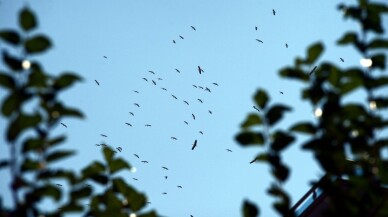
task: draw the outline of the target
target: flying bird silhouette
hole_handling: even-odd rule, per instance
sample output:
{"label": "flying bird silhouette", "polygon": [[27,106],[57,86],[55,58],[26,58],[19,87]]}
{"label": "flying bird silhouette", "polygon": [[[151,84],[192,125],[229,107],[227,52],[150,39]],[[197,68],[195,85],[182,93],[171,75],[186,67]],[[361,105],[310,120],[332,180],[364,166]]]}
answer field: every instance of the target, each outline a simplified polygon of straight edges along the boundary
{"label": "flying bird silhouette", "polygon": [[192,150],[194,150],[197,145],[197,140],[195,140],[192,146]]}
{"label": "flying bird silhouette", "polygon": [[288,44],[287,43],[285,44],[286,48],[288,48]]}
{"label": "flying bird silhouette", "polygon": [[133,90],[133,92],[138,93],[139,93],[137,90]]}
{"label": "flying bird silhouette", "polygon": [[343,62],[344,62],[344,59],[342,58],[339,59]]}
{"label": "flying bird silhouette", "polygon": [[197,86],[201,89],[205,89],[201,86]]}
{"label": "flying bird silhouette", "polygon": [[120,147],[115,148],[120,152],[122,151],[122,148]]}
{"label": "flying bird silhouette", "polygon": [[250,160],[250,164],[254,163],[257,159],[258,158],[254,158],[251,162]]}
{"label": "flying bird silhouette", "polygon": [[263,43],[263,41],[258,39],[255,40],[262,43]]}
{"label": "flying bird silhouette", "polygon": [[199,66],[198,67],[199,74],[200,74],[205,71]]}
{"label": "flying bird silhouette", "polygon": [[191,85],[195,88],[197,88],[197,86],[195,85]]}
{"label": "flying bird silhouette", "polygon": [[101,144],[94,144],[97,146],[101,146]]}
{"label": "flying bird silhouette", "polygon": [[164,80],[162,78],[158,78],[158,80]]}
{"label": "flying bird silhouette", "polygon": [[137,154],[134,154],[135,157],[140,158]]}
{"label": "flying bird silhouette", "polygon": [[203,132],[201,131],[198,132],[203,135]]}
{"label": "flying bird silhouette", "polygon": [[155,74],[155,72],[153,71],[149,71],[150,73]]}
{"label": "flying bird silhouette", "polygon": [[155,86],[156,84],[156,83],[153,79],[152,81]]}
{"label": "flying bird silhouette", "polygon": [[180,73],[180,70],[179,70],[175,68],[176,72]]}
{"label": "flying bird silhouette", "polygon": [[256,25],[255,28],[256,32],[258,29],[258,27]]}
{"label": "flying bird silhouette", "polygon": [[212,111],[210,110],[207,111],[211,114],[212,114]]}
{"label": "flying bird silhouette", "polygon": [[105,58],[107,58],[107,56],[102,56]]}
{"label": "flying bird silhouette", "polygon": [[148,82],[148,79],[145,78],[141,78],[144,80]]}
{"label": "flying bird silhouette", "polygon": [[168,170],[168,168],[166,167],[162,167],[163,169]]}
{"label": "flying bird silhouette", "polygon": [[132,125],[131,124],[126,122],[125,124],[132,127]]}
{"label": "flying bird silhouette", "polygon": [[151,125],[149,124],[144,125],[147,127],[151,127]]}
{"label": "flying bird silhouette", "polygon": [[201,103],[202,103],[204,102],[200,99],[196,99]]}
{"label": "flying bird silhouette", "polygon": [[310,77],[315,70],[316,70],[317,66],[315,66],[309,74]]}
{"label": "flying bird silhouette", "polygon": [[193,119],[195,120],[195,116],[196,115],[192,114]]}
{"label": "flying bird silhouette", "polygon": [[216,82],[212,83],[216,86],[219,86],[218,83],[214,83]]}
{"label": "flying bird silhouette", "polygon": [[165,179],[169,178],[167,177],[169,176],[165,176]]}
{"label": "flying bird silhouette", "polygon": [[166,195],[168,193],[164,192],[162,194]]}
{"label": "flying bird silhouette", "polygon": [[205,91],[209,91],[207,92],[211,93],[211,90],[207,87],[205,87]]}
{"label": "flying bird silhouette", "polygon": [[229,152],[231,152],[233,151],[229,149],[225,149]]}
{"label": "flying bird silhouette", "polygon": [[254,109],[260,112],[260,110],[255,106],[253,106]]}
{"label": "flying bird silhouette", "polygon": [[178,98],[174,95],[171,96],[176,99]]}
{"label": "flying bird silhouette", "polygon": [[181,188],[183,187],[179,185],[176,187]]}
{"label": "flying bird silhouette", "polygon": [[103,137],[107,137],[107,135],[103,134],[99,134]]}
{"label": "flying bird silhouette", "polygon": [[148,161],[142,160],[144,161],[140,161],[143,163],[150,163]]}
{"label": "flying bird silhouette", "polygon": [[138,181],[138,179],[136,178],[134,178],[132,179]]}
{"label": "flying bird silhouette", "polygon": [[187,125],[188,125],[188,122],[186,121],[183,122]]}
{"label": "flying bird silhouette", "polygon": [[61,125],[67,128],[67,125],[63,124],[65,123],[60,123]]}
{"label": "flying bird silhouette", "polygon": [[279,90],[280,94],[284,94],[281,90],[280,92]]}
{"label": "flying bird silhouette", "polygon": [[188,105],[190,104],[186,101],[183,102]]}
{"label": "flying bird silhouette", "polygon": [[178,36],[182,39],[184,39],[184,37],[180,35]]}
{"label": "flying bird silhouette", "polygon": [[134,103],[135,106],[139,107],[141,106],[137,103]]}
{"label": "flying bird silhouette", "polygon": [[171,137],[171,139],[176,140],[178,139],[175,137]]}
{"label": "flying bird silhouette", "polygon": [[100,85],[98,81],[96,80],[94,80],[97,85],[99,86]]}
{"label": "flying bird silhouette", "polygon": [[167,91],[167,89],[165,88],[161,88],[162,90]]}
{"label": "flying bird silhouette", "polygon": [[134,113],[133,112],[129,112],[129,115],[130,113],[133,117],[134,115]]}
{"label": "flying bird silhouette", "polygon": [[173,43],[176,44],[176,42],[177,41],[173,40]]}
{"label": "flying bird silhouette", "polygon": [[190,27],[195,31],[196,31],[196,28],[193,26]]}
{"label": "flying bird silhouette", "polygon": [[276,12],[273,8],[272,12],[273,10],[273,14],[275,17],[276,13]]}

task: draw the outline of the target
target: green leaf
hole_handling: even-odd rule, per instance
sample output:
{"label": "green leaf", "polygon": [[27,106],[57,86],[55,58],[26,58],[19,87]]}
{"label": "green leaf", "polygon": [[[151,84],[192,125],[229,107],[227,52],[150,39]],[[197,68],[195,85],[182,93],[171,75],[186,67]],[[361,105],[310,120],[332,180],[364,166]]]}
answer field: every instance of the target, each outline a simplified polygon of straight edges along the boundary
{"label": "green leaf", "polygon": [[69,170],[60,169],[56,170],[50,169],[46,169],[48,170],[44,170],[40,171],[37,177],[42,180],[60,179],[64,179],[68,181],[73,185],[77,182],[76,176],[75,175],[73,171]]}
{"label": "green leaf", "polygon": [[20,37],[18,33],[16,31],[12,30],[3,30],[1,31],[0,32],[0,38],[6,42],[13,45],[18,45],[20,42]]}
{"label": "green leaf", "polygon": [[252,132],[242,132],[236,136],[236,140],[240,143],[240,145],[244,146],[253,145],[263,145],[264,143],[264,136],[259,132],[256,133]]}
{"label": "green leaf", "polygon": [[129,208],[133,211],[136,212],[140,210],[141,208],[145,206],[146,202],[146,198],[143,194],[139,193],[125,182],[122,178],[115,178],[112,180],[113,186],[113,188],[115,192],[119,192],[127,199]]}
{"label": "green leaf", "polygon": [[261,117],[256,114],[249,114],[245,121],[242,123],[241,127],[245,129],[250,127],[253,126],[257,125],[261,125],[263,122],[261,118]]}
{"label": "green leaf", "polygon": [[2,104],[1,111],[4,116],[8,117],[14,112],[18,112],[20,109],[21,105],[31,97],[31,95],[26,93],[24,89],[19,90],[15,91],[14,91],[9,95],[5,98]]}
{"label": "green leaf", "polygon": [[9,54],[8,53],[6,50],[3,50],[2,55],[3,53],[3,60],[6,65],[12,70],[17,71],[21,71],[22,69],[22,61],[19,59]]}
{"label": "green leaf", "polygon": [[370,67],[374,68],[378,68],[382,70],[385,70],[386,60],[385,55],[383,54],[377,54],[371,57],[372,62],[372,66]]}
{"label": "green leaf", "polygon": [[49,162],[51,162],[63,159],[75,154],[75,151],[56,151],[52,153],[51,153],[46,157],[46,161]]}
{"label": "green leaf", "polygon": [[337,44],[341,45],[345,45],[350,43],[353,44],[359,43],[358,40],[358,38],[357,33],[353,32],[349,32],[345,34],[342,38],[337,41]]}
{"label": "green leaf", "polygon": [[246,217],[257,217],[259,214],[259,210],[256,206],[256,205],[247,200],[245,200],[243,204],[243,216]]}
{"label": "green leaf", "polygon": [[4,72],[0,72],[0,86],[10,89],[14,89],[16,87],[14,78],[13,77],[9,75]]}
{"label": "green leaf", "polygon": [[363,80],[358,78],[354,78],[349,80],[348,81],[341,84],[339,88],[340,90],[341,95],[343,95],[343,96],[350,93],[351,92],[362,86],[363,82]]}
{"label": "green leaf", "polygon": [[375,100],[376,106],[376,108],[380,109],[387,108],[388,108],[388,98],[384,97],[386,98],[382,97],[377,97],[372,99],[374,102]]}
{"label": "green leaf", "polygon": [[155,211],[152,211],[138,215],[136,216],[141,217],[158,217],[157,213]]}
{"label": "green leaf", "polygon": [[109,179],[107,175],[101,174],[95,174],[97,175],[93,175],[89,178],[92,180],[102,185],[106,185],[108,183]]}
{"label": "green leaf", "polygon": [[32,54],[46,51],[48,49],[51,47],[51,43],[48,37],[47,37],[43,35],[39,35],[29,39],[25,42],[25,48],[27,53]]}
{"label": "green leaf", "polygon": [[375,49],[387,49],[388,47],[388,40],[380,39],[376,39],[372,41],[368,44],[368,47],[370,50]]}
{"label": "green leaf", "polygon": [[25,153],[33,150],[36,151],[40,151],[44,148],[45,142],[43,139],[39,138],[32,138],[30,137],[25,140],[22,145],[22,153]]}
{"label": "green leaf", "polygon": [[42,187],[41,187],[37,189],[33,192],[34,195],[38,195],[42,196],[49,197],[53,198],[55,201],[59,201],[61,198],[61,191],[55,186],[51,185],[47,185]]}
{"label": "green leaf", "polygon": [[92,194],[92,189],[89,187],[83,187],[81,188],[72,190],[70,194],[70,197],[72,201],[78,201],[80,199],[88,197]]}
{"label": "green leaf", "polygon": [[110,169],[110,173],[113,174],[123,169],[127,169],[129,170],[131,168],[129,164],[124,160],[121,158],[117,158],[119,159],[115,159],[111,161],[110,160],[108,164]]}
{"label": "green leaf", "polygon": [[21,166],[21,171],[24,172],[37,170],[41,168],[41,163],[38,161],[33,160],[29,158],[26,158],[23,162]]}
{"label": "green leaf", "polygon": [[281,151],[290,145],[295,139],[293,136],[285,132],[279,131],[277,131],[273,136],[273,140],[271,144],[271,149],[277,152]]}
{"label": "green leaf", "polygon": [[81,77],[75,74],[71,73],[63,73],[65,74],[61,74],[55,81],[53,87],[55,88],[53,89],[60,90],[66,88],[72,85],[74,82],[82,80],[81,79]]}
{"label": "green leaf", "polygon": [[290,130],[296,132],[303,133],[311,135],[313,135],[315,134],[317,130],[315,126],[312,124],[308,122],[299,122],[291,127]]}
{"label": "green leaf", "polygon": [[46,87],[47,85],[48,76],[43,72],[42,71],[37,69],[33,69],[29,75],[29,77],[27,86],[30,87]]}
{"label": "green leaf", "polygon": [[305,62],[305,63],[310,64],[314,63],[318,58],[320,56],[324,49],[324,47],[322,43],[316,43],[312,45],[308,48],[307,54],[307,58]]}
{"label": "green leaf", "polygon": [[61,213],[71,212],[75,213],[73,212],[77,212],[79,213],[83,211],[84,210],[83,205],[81,205],[73,201],[70,201],[70,202],[63,206],[62,206],[59,208]]}
{"label": "green leaf", "polygon": [[108,147],[104,147],[103,150],[104,157],[106,162],[108,162],[112,161],[114,155],[114,151],[112,149]]}
{"label": "green leaf", "polygon": [[7,139],[9,142],[13,142],[19,135],[22,132],[28,128],[37,126],[41,121],[42,119],[40,115],[39,114],[29,115],[22,113],[20,115],[15,118],[16,119],[12,121],[8,127],[7,132]]}
{"label": "green leaf", "polygon": [[271,126],[275,124],[277,122],[282,118],[284,112],[289,111],[291,111],[291,108],[287,106],[283,105],[280,105],[278,104],[273,106],[267,111],[266,115],[265,115],[269,125]]}
{"label": "green leaf", "polygon": [[281,69],[279,73],[280,75],[280,76],[291,79],[295,79],[306,82],[309,81],[309,77],[308,74],[304,73],[302,70],[290,68],[288,66],[287,68]]}
{"label": "green leaf", "polygon": [[260,108],[264,109],[266,105],[269,100],[269,98],[267,94],[264,89],[259,89],[256,93],[254,97],[254,99],[256,103]]}
{"label": "green leaf", "polygon": [[23,30],[25,31],[29,31],[33,29],[37,26],[37,22],[35,17],[33,13],[30,9],[24,7],[20,13],[19,18],[19,23]]}

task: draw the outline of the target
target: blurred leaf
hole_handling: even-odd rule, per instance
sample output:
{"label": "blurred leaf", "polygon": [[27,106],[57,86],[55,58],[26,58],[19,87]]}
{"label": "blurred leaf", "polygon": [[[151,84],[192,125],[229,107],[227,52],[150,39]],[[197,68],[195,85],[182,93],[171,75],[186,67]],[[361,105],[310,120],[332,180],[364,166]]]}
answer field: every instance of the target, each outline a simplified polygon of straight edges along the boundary
{"label": "blurred leaf", "polygon": [[34,71],[33,69],[29,75],[29,77],[27,85],[29,87],[44,87],[48,86],[46,84],[48,77],[45,73],[40,70],[34,69]]}
{"label": "blurred leaf", "polygon": [[155,211],[151,211],[146,213],[138,215],[136,216],[140,217],[158,217],[157,213]]}
{"label": "blurred leaf", "polygon": [[101,163],[97,161],[94,161],[89,165],[82,169],[81,173],[82,173],[83,180],[94,175],[104,173],[105,171],[105,166]]}
{"label": "blurred leaf", "polygon": [[281,151],[290,145],[295,139],[293,136],[285,132],[279,131],[277,131],[273,136],[273,140],[271,144],[271,149],[277,152],[280,151]]}
{"label": "blurred leaf", "polygon": [[102,185],[106,185],[108,183],[109,179],[107,175],[101,174],[95,174],[91,176],[90,175],[90,179]]}
{"label": "blurred leaf", "polygon": [[51,44],[50,39],[43,35],[39,35],[29,39],[25,42],[25,48],[27,53],[31,54],[36,53],[43,52],[50,48],[51,46]]}
{"label": "blurred leaf", "polygon": [[124,160],[121,158],[117,158],[119,159],[115,159],[109,162],[110,172],[112,174],[113,174],[123,169],[127,169],[129,170],[131,168],[129,164]]}
{"label": "blurred leaf", "polygon": [[48,141],[48,145],[49,147],[53,147],[60,144],[61,143],[62,143],[66,140],[66,136],[61,135],[63,136],[58,136],[53,138]]}
{"label": "blurred leaf", "polygon": [[43,180],[60,179],[64,179],[68,181],[72,184],[75,184],[76,182],[76,177],[73,171],[69,170],[60,169],[56,170],[51,169],[47,170],[39,171],[37,178]]}
{"label": "blurred leaf", "polygon": [[380,39],[376,39],[372,41],[368,44],[368,48],[369,50],[376,49],[385,49],[383,48],[387,49],[388,47],[388,40]]}
{"label": "blurred leaf", "polygon": [[12,30],[4,30],[0,31],[0,38],[6,42],[11,44],[14,45],[18,45],[20,42],[20,37],[18,33],[16,31]]}
{"label": "blurred leaf", "polygon": [[31,127],[37,126],[41,121],[42,119],[40,115],[39,114],[29,115],[22,113],[20,115],[15,118],[16,119],[12,121],[8,127],[7,132],[7,140],[10,142],[14,141],[19,135],[22,132],[27,129]]}
{"label": "blurred leaf", "polygon": [[112,180],[114,191],[120,192],[123,196],[125,196],[128,202],[128,205],[132,211],[136,212],[140,210],[141,208],[145,206],[146,202],[146,198],[143,194],[139,193],[125,182],[122,178],[115,178]]}
{"label": "blurred leaf", "polygon": [[383,109],[388,108],[388,98],[386,97],[378,97],[371,99],[376,102],[376,107],[379,109]]}
{"label": "blurred leaf", "polygon": [[108,147],[104,147],[103,150],[104,157],[106,162],[111,162],[113,158],[114,154],[113,150],[112,149]]}
{"label": "blurred leaf", "polygon": [[27,8],[23,8],[21,12],[20,11],[19,19],[19,23],[23,30],[25,31],[29,31],[33,29],[37,26],[37,22],[34,15],[32,11]]}
{"label": "blurred leaf", "polygon": [[350,43],[354,44],[358,43],[358,38],[357,33],[353,32],[349,32],[345,34],[342,38],[337,41],[337,44],[341,45],[345,45]]}
{"label": "blurred leaf", "polygon": [[295,79],[306,82],[309,81],[309,76],[301,70],[287,67],[288,68],[281,69],[279,73],[280,75],[281,76],[286,78]]}
{"label": "blurred leaf", "polygon": [[360,87],[363,83],[363,80],[362,80],[358,78],[352,78],[354,79],[350,79],[346,82],[342,83],[339,89],[340,89],[340,94],[344,96],[344,95],[348,94],[353,91]]}
{"label": "blurred leaf", "polygon": [[90,187],[82,187],[84,188],[74,189],[72,190],[70,194],[70,197],[72,201],[78,201],[80,199],[88,197],[92,194],[92,191]]}
{"label": "blurred leaf", "polygon": [[8,167],[10,163],[9,160],[0,160],[0,169],[2,169],[4,167]]}
{"label": "blurred leaf", "polygon": [[382,70],[385,70],[386,60],[385,55],[383,54],[377,54],[371,57],[372,62],[372,66],[370,67],[374,68],[378,68]]}
{"label": "blurred leaf", "polygon": [[247,200],[245,200],[243,204],[243,216],[246,217],[255,217],[259,216],[259,210],[256,206],[256,205]]}
{"label": "blurred leaf", "polygon": [[75,154],[75,151],[56,151],[52,153],[51,152],[48,156],[47,154],[46,160],[47,162],[51,162],[63,159]]}
{"label": "blurred leaf", "polygon": [[81,79],[81,77],[73,73],[63,73],[55,80],[54,85],[53,84],[54,89],[59,90],[66,88],[72,85],[74,82],[82,80]]}
{"label": "blurred leaf", "polygon": [[243,122],[245,123],[242,123],[241,127],[245,129],[245,128],[249,128],[249,127],[257,125],[261,125],[263,122],[261,118],[261,117],[256,114],[249,114],[245,121]]}
{"label": "blurred leaf", "polygon": [[256,93],[254,97],[254,99],[256,103],[260,108],[264,109],[269,99],[268,95],[267,94],[263,89],[259,89]]}
{"label": "blurred leaf", "polygon": [[61,213],[72,212],[82,212],[84,208],[82,207],[84,206],[73,201],[70,201],[70,202],[64,205],[59,208],[61,212]]}
{"label": "blurred leaf", "polygon": [[29,158],[25,158],[21,166],[21,171],[24,172],[36,170],[40,169],[41,165],[39,161],[36,161]]}
{"label": "blurred leaf", "polygon": [[25,140],[22,145],[22,152],[23,154],[30,151],[34,150],[37,151],[41,151],[44,147],[45,141],[43,139],[39,138],[34,138],[30,137]]}
{"label": "blurred leaf", "polygon": [[42,196],[49,197],[53,198],[55,201],[59,201],[61,198],[61,192],[56,186],[50,185],[46,185],[44,186],[39,188],[34,191],[33,194]]}
{"label": "blurred leaf", "polygon": [[315,62],[321,54],[323,52],[324,48],[324,47],[322,43],[315,43],[308,48],[307,55],[306,63],[309,64],[311,64]]}
{"label": "blurred leaf", "polygon": [[23,103],[28,100],[31,96],[31,95],[26,93],[24,89],[21,90],[15,91],[14,91],[9,94],[4,100],[2,104],[1,111],[4,116],[8,117],[14,112],[18,112],[22,104]]}
{"label": "blurred leaf", "polygon": [[275,178],[281,182],[282,182],[286,181],[288,177],[290,172],[287,166],[286,166],[282,164],[278,164],[280,165],[273,166],[272,170],[272,174],[276,177]]}
{"label": "blurred leaf", "polygon": [[368,90],[369,89],[375,89],[383,87],[388,85],[388,77],[384,76],[379,76],[381,77],[373,78],[375,77],[370,77],[364,78],[364,83]]}
{"label": "blurred leaf", "polygon": [[301,122],[297,123],[290,128],[291,131],[313,135],[315,134],[317,130],[315,126],[312,124],[308,122]]}
{"label": "blurred leaf", "polygon": [[0,86],[5,87],[3,88],[14,89],[16,86],[15,81],[13,77],[9,75],[4,72],[0,72]]}
{"label": "blurred leaf", "polygon": [[236,140],[240,143],[240,145],[244,146],[253,145],[263,145],[264,143],[264,136],[259,132],[256,133],[252,132],[241,132],[236,136]]}
{"label": "blurred leaf", "polygon": [[3,53],[3,60],[6,65],[12,70],[17,71],[21,71],[22,69],[22,61],[19,59],[9,54],[8,53],[7,51],[3,50],[2,55]]}
{"label": "blurred leaf", "polygon": [[265,115],[269,125],[271,126],[275,124],[277,122],[282,118],[284,112],[289,111],[291,111],[291,108],[287,106],[278,104],[277,104],[273,106],[266,112],[266,115]]}

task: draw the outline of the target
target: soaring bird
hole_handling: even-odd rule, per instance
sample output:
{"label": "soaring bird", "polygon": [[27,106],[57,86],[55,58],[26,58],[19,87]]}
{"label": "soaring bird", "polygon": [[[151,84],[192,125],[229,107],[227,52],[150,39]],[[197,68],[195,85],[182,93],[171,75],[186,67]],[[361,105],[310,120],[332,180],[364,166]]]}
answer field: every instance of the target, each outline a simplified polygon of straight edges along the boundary
{"label": "soaring bird", "polygon": [[216,82],[212,83],[216,86],[219,86],[218,83],[214,83]]}
{"label": "soaring bird", "polygon": [[176,187],[181,188],[183,187],[179,185]]}
{"label": "soaring bird", "polygon": [[161,88],[162,90],[167,91],[167,89],[165,88]]}
{"label": "soaring bird", "polygon": [[94,144],[97,146],[101,146],[101,144]]}
{"label": "soaring bird", "polygon": [[201,86],[197,86],[201,89],[205,89]]}
{"label": "soaring bird", "polygon": [[173,43],[176,44],[176,42],[177,41],[173,40]]}
{"label": "soaring bird", "polygon": [[134,115],[134,113],[133,112],[129,112],[129,115],[130,113],[133,117]]}
{"label": "soaring bird", "polygon": [[61,125],[67,128],[67,125],[63,124],[65,123],[60,123]]}
{"label": "soaring bird", "polygon": [[156,83],[153,79],[152,81],[155,86],[156,84]]}
{"label": "soaring bird", "polygon": [[315,70],[316,70],[317,66],[315,66],[309,74],[310,77]]}
{"label": "soaring bird", "polygon": [[284,94],[281,90],[280,92],[279,90],[280,94]]}
{"label": "soaring bird", "polygon": [[276,15],[276,12],[273,8],[272,12],[273,10],[273,15]]}
{"label": "soaring bird", "polygon": [[188,105],[190,104],[186,101],[183,102]]}
{"label": "soaring bird", "polygon": [[176,72],[180,73],[180,70],[179,70],[175,68]]}
{"label": "soaring bird", "polygon": [[138,181],[138,179],[136,178],[134,178],[132,179]]}
{"label": "soaring bird", "polygon": [[134,154],[135,157],[140,158],[137,154]]}
{"label": "soaring bird", "polygon": [[134,103],[135,106],[139,107],[141,106],[137,103]]}
{"label": "soaring bird", "polygon": [[255,28],[256,32],[258,29],[258,27],[256,25]]}
{"label": "soaring bird", "polygon": [[200,99],[196,99],[200,102],[202,103],[204,102]]}
{"label": "soaring bird", "polygon": [[147,127],[151,127],[151,125],[149,124],[144,125]]}
{"label": "soaring bird", "polygon": [[200,74],[205,71],[199,66],[198,67],[199,74]]}
{"label": "soaring bird", "polygon": [[107,137],[107,135],[103,134],[99,134],[103,137]]}
{"label": "soaring bird", "polygon": [[167,177],[169,176],[165,176],[165,179],[169,178]]}
{"label": "soaring bird", "polygon": [[183,122],[187,125],[188,125],[188,122],[186,121]]}
{"label": "soaring bird", "polygon": [[155,72],[153,71],[149,71],[150,73],[155,74]]}
{"label": "soaring bird", "polygon": [[126,122],[125,124],[132,127],[132,125],[131,124]]}
{"label": "soaring bird", "polygon": [[197,86],[195,85],[191,85],[195,88],[197,88]]}
{"label": "soaring bird", "polygon": [[263,41],[258,39],[255,40],[262,43],[263,43]]}
{"label": "soaring bird", "polygon": [[233,151],[229,149],[225,149],[229,152],[231,152]]}
{"label": "soaring bird", "polygon": [[168,168],[163,166],[162,168],[166,170],[168,170]]}
{"label": "soaring bird", "polygon": [[105,58],[107,58],[107,56],[102,56]]}
{"label": "soaring bird", "polygon": [[288,44],[287,43],[285,44],[286,48],[288,48]]}
{"label": "soaring bird", "polygon": [[143,163],[150,163],[148,161],[142,160],[144,161],[140,161]]}
{"label": "soaring bird", "polygon": [[207,111],[211,114],[212,114],[212,111],[210,110]]}
{"label": "soaring bird", "polygon": [[192,146],[192,150],[194,150],[197,145],[197,140],[195,140]]}
{"label": "soaring bird", "polygon": [[136,90],[132,90],[134,91],[133,92],[138,93],[140,92]]}
{"label": "soaring bird", "polygon": [[176,99],[178,98],[174,95],[171,96]]}
{"label": "soaring bird", "polygon": [[344,62],[344,59],[342,58],[339,59],[343,62]]}
{"label": "soaring bird", "polygon": [[94,80],[98,86],[100,85],[98,81],[96,80]]}
{"label": "soaring bird", "polygon": [[122,148],[120,147],[115,148],[120,152],[122,151]]}
{"label": "soaring bird", "polygon": [[198,132],[203,135],[203,132],[201,131]]}
{"label": "soaring bird", "polygon": [[143,80],[148,81],[148,79],[144,78],[142,78]]}
{"label": "soaring bird", "polygon": [[164,192],[162,194],[166,195],[168,193]]}
{"label": "soaring bird", "polygon": [[207,87],[205,87],[205,91],[209,91],[207,92],[211,93],[211,90]]}
{"label": "soaring bird", "polygon": [[178,36],[182,39],[184,39],[184,37],[180,35]]}
{"label": "soaring bird", "polygon": [[192,114],[193,119],[195,120],[195,116],[196,115]]}
{"label": "soaring bird", "polygon": [[254,163],[257,159],[258,158],[254,158],[251,162],[250,160],[250,164]]}
{"label": "soaring bird", "polygon": [[176,140],[178,139],[175,137],[171,137],[171,139]]}
{"label": "soaring bird", "polygon": [[190,27],[195,31],[196,31],[196,28],[193,26]]}
{"label": "soaring bird", "polygon": [[163,79],[159,77],[158,80],[163,80]]}
{"label": "soaring bird", "polygon": [[253,106],[254,109],[260,112],[260,110],[255,106]]}

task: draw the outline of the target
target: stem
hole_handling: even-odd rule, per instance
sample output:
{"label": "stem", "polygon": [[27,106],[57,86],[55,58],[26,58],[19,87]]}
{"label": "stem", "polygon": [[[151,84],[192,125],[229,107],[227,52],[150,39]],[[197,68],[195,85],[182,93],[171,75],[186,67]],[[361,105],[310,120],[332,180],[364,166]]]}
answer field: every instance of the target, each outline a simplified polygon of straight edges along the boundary
{"label": "stem", "polygon": [[[14,142],[13,141],[10,145],[10,166],[10,171],[13,182],[17,179],[18,175],[17,165],[17,161],[16,146]],[[12,186],[12,198],[14,203],[15,209],[18,205],[17,191],[18,190],[14,189],[13,183]]]}

